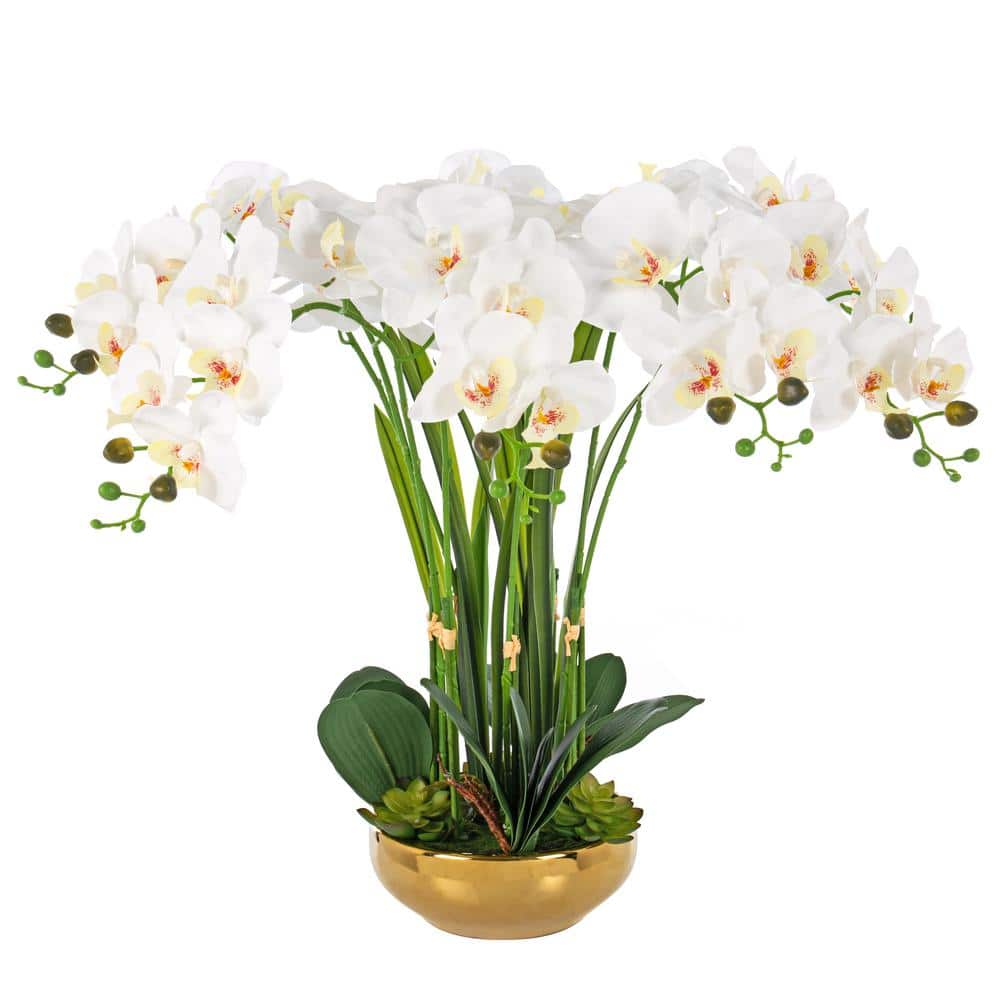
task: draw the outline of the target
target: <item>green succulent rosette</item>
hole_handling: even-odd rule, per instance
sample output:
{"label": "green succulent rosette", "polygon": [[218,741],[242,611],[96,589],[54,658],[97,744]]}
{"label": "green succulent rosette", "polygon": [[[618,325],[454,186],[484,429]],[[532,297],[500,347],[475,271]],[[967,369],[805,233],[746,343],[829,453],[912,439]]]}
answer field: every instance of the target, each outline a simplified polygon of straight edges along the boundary
{"label": "green succulent rosette", "polygon": [[428,783],[422,778],[415,778],[405,789],[397,787],[390,788],[383,794],[381,803],[374,804],[373,811],[366,809],[358,809],[359,814],[372,825],[390,836],[403,840],[416,839],[423,841],[437,841],[445,834],[450,806],[450,793],[445,782]]}
{"label": "green succulent rosette", "polygon": [[589,842],[626,842],[639,827],[643,810],[634,806],[631,798],[616,794],[614,782],[601,783],[591,774],[587,774],[568,794],[554,814],[549,825],[550,831],[564,837]]}

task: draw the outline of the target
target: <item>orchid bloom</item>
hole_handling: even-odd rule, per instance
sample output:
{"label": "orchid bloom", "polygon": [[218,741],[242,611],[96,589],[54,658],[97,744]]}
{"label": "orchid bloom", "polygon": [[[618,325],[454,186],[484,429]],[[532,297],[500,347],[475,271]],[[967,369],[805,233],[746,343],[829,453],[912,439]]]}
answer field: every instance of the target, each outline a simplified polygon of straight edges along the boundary
{"label": "orchid bloom", "polygon": [[189,361],[190,370],[203,379],[206,392],[216,391],[232,397],[240,416],[252,423],[258,423],[270,410],[281,386],[278,356],[279,341],[275,341],[274,332],[266,329],[256,332],[240,313],[224,305],[197,303],[188,313],[185,323],[185,341],[192,351]]}
{"label": "orchid bloom", "polygon": [[463,290],[471,274],[471,264],[485,247],[507,239],[513,220],[513,207],[508,194],[481,186],[456,183],[444,183],[379,191],[376,214],[362,223],[356,239],[356,251],[370,278],[383,289],[383,319],[394,327],[409,327],[429,318],[450,293]]}
{"label": "orchid bloom", "polygon": [[759,327],[751,309],[736,316],[718,313],[670,325],[670,330],[658,341],[646,336],[641,343],[636,343],[634,329],[631,340],[645,360],[660,365],[645,393],[645,410],[650,423],[661,425],[675,423],[690,415],[712,398],[759,391],[764,382],[764,363]]}
{"label": "orchid bloom", "polygon": [[164,301],[174,281],[190,259],[200,239],[219,240],[219,218],[215,213],[209,212],[201,215],[200,226],[188,221],[175,214],[165,215],[140,227],[135,235],[134,252],[136,263],[147,265],[153,270],[160,302]]}
{"label": "orchid bloom", "polygon": [[236,422],[236,409],[232,399],[223,393],[213,391],[202,394],[192,402],[189,414],[171,406],[142,406],[133,417],[133,427],[148,444],[148,454],[152,460],[171,469],[178,486],[192,488],[200,495],[229,510],[235,505],[243,484],[244,473],[232,436]]}
{"label": "orchid bloom", "polygon": [[793,377],[806,382],[815,377],[817,367],[846,325],[846,317],[838,307],[810,288],[790,284],[773,289],[768,295],[759,311],[762,339],[766,362],[777,379]]}
{"label": "orchid bloom", "polygon": [[901,382],[901,373],[908,372],[913,351],[913,332],[907,322],[888,315],[874,315],[846,331],[817,368],[811,420],[818,429],[828,429],[839,425],[851,416],[861,401],[869,411],[886,414],[898,411],[888,393]]}
{"label": "orchid bloom", "polygon": [[898,388],[903,399],[918,397],[931,409],[939,410],[963,392],[972,373],[972,365],[964,332],[958,328],[938,339],[939,326],[933,323],[928,302],[917,295],[914,310],[915,352],[910,364],[904,367],[899,378]]}
{"label": "orchid bloom", "polygon": [[767,223],[785,237],[791,245],[790,260],[788,266],[789,278],[815,289],[824,288],[835,274],[834,267],[845,241],[848,218],[847,210],[837,202],[830,200],[784,202],[767,212]]}
{"label": "orchid bloom", "polygon": [[265,163],[238,161],[227,165],[217,174],[210,186],[206,204],[218,213],[225,231],[235,235],[247,220],[254,217],[261,208],[270,202],[272,188],[276,181],[279,185],[285,176],[282,170]]}
{"label": "orchid bloom", "polygon": [[723,157],[723,162],[730,175],[742,189],[747,199],[761,211],[766,212],[789,201],[832,200],[834,196],[832,186],[823,178],[814,174],[806,174],[796,178],[794,174],[794,161],[788,168],[782,180],[763,163],[755,150],[749,147],[736,147]]}

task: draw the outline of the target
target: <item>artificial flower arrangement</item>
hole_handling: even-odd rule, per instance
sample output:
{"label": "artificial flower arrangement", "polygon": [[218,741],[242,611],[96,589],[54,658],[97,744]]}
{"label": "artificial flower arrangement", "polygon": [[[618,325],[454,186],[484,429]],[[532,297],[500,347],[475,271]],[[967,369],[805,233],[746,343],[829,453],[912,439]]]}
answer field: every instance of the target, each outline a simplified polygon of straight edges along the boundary
{"label": "artificial flower arrangement", "polygon": [[[773,174],[750,148],[733,149],[723,170],[699,160],[664,169],[642,164],[639,181],[567,202],[541,171],[480,149],[446,159],[437,179],[382,187],[370,204],[314,180],[290,185],[282,172],[260,163],[234,163],[222,171],[190,218],[172,213],[136,229],[124,226],[112,251],[97,251],[85,261],[72,316],[58,312],[45,321],[51,334],[79,342],[66,368],[42,348],[34,362],[63,376],[51,384],[20,383],[58,397],[75,377],[100,371],[111,380],[106,460],[124,466],[143,451],[161,470],[128,489],[108,480],[98,488],[104,500],[134,502],[130,513],[91,526],[143,532],[148,501],[173,502],[184,488],[231,509],[245,479],[233,434],[267,416],[280,390],[279,353],[289,329],[334,331],[374,390],[374,427],[427,605],[425,695],[388,670],[367,666],[344,679],[319,717],[319,740],[336,769],[366,805],[358,811],[373,828],[375,866],[391,891],[443,927],[484,936],[524,936],[565,927],[616,887],[627,873],[642,812],[594,769],[701,703],[689,695],[670,695],[620,706],[627,679],[621,658],[587,651],[586,597],[602,524],[640,423],[672,425],[700,411],[725,426],[740,406],[751,410],[759,431],[734,443],[745,459],[766,448],[775,472],[813,438],[862,408],[879,415],[890,439],[914,439],[916,466],[937,465],[954,482],[979,451],[945,454],[928,439],[928,424],[967,425],[978,411],[963,398],[972,368],[961,330],[940,337],[926,301],[916,294],[917,266],[901,247],[883,260],[868,242],[865,214],[851,220],[823,177]],[[646,373],[617,410],[612,367],[623,349],[637,355]],[[477,860],[467,895],[457,902],[454,871],[423,869],[405,851],[426,861]],[[810,426],[780,437],[772,417],[811,398]],[[564,513],[563,471],[572,460],[584,465],[577,513]],[[560,576],[552,552],[557,521],[576,536],[573,559]],[[573,868],[499,868],[486,862],[572,861]],[[548,915],[560,884],[573,905]]]}

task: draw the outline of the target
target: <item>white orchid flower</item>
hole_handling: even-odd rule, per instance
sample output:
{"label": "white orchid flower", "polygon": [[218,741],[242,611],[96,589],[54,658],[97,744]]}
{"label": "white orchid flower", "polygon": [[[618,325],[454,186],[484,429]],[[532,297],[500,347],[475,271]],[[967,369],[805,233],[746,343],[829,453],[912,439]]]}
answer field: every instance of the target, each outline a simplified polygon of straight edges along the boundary
{"label": "white orchid flower", "polygon": [[715,313],[668,327],[659,340],[648,338],[639,346],[641,356],[660,367],[645,392],[645,407],[648,420],[654,424],[672,424],[688,416],[712,398],[740,393],[751,394],[760,390],[764,382],[764,360],[759,327],[753,309],[737,314]]}
{"label": "white orchid flower", "polygon": [[336,192],[321,199],[306,198],[299,200],[289,225],[288,236],[291,247],[301,264],[295,274],[283,269],[284,276],[300,280],[304,284],[323,287],[327,298],[334,300],[351,299],[355,301],[373,296],[378,290],[356,252],[356,241],[361,221],[372,215],[372,208]]}
{"label": "white orchid flower", "polygon": [[762,162],[756,151],[749,147],[736,147],[723,157],[723,162],[730,175],[742,189],[747,198],[761,211],[766,212],[789,201],[832,200],[834,196],[832,187],[824,178],[814,174],[805,174],[796,178],[794,174],[795,162],[789,166],[782,180]]}
{"label": "white orchid flower", "polygon": [[109,409],[107,424],[109,428],[120,424],[129,423],[140,408],[147,406],[178,406],[183,402],[192,384],[190,378],[174,375],[172,360],[168,366],[157,350],[147,342],[137,344],[126,352],[111,383],[111,392],[114,409]]}
{"label": "white orchid flower", "polygon": [[[484,248],[507,239],[513,222],[513,207],[509,196],[498,190],[467,184],[444,183],[401,190],[398,186],[390,192],[380,192],[375,215],[362,223],[356,241],[356,253],[371,277],[383,290],[383,317],[392,327],[409,327],[429,318],[449,294],[463,290],[471,277],[471,265]],[[379,214],[389,209],[395,214]]]}
{"label": "white orchid flower", "polygon": [[292,309],[285,300],[271,291],[277,260],[278,238],[257,219],[249,219],[241,229],[231,257],[227,257],[221,240],[208,235],[200,241],[191,259],[173,282],[164,303],[182,324],[186,324],[187,312],[198,303],[227,306],[237,311],[249,324],[253,333],[260,333],[276,345],[282,342],[290,327]]}
{"label": "white orchid flower", "polygon": [[135,261],[139,264],[148,266],[153,270],[160,302],[164,301],[174,281],[191,258],[200,239],[207,238],[218,240],[220,235],[220,224],[218,215],[213,212],[204,212],[199,215],[198,224],[185,220],[176,214],[168,214],[143,225],[136,231],[133,250]]}
{"label": "white orchid flower", "polygon": [[[544,443],[560,435],[589,430],[607,418],[614,406],[616,393],[614,380],[600,362],[585,360],[560,365],[532,374],[524,381],[510,410],[514,423],[527,409],[529,422],[522,436],[526,442]],[[539,449],[534,449],[529,468],[545,468]]]}
{"label": "white orchid flower", "polygon": [[446,419],[464,409],[483,419],[487,431],[514,425],[520,414],[512,415],[511,408],[521,384],[532,372],[551,367],[568,360],[564,344],[548,341],[525,316],[504,310],[481,311],[472,297],[465,293],[447,298],[438,311],[435,323],[436,338],[440,351],[436,366],[412,404],[410,412],[414,419],[427,423]]}
{"label": "white orchid flower", "polygon": [[909,252],[898,246],[886,261],[878,260],[867,291],[852,304],[854,322],[859,323],[874,315],[884,315],[907,319],[913,310],[919,273],[917,266]]}
{"label": "white orchid flower", "polygon": [[224,166],[212,181],[207,198],[207,204],[217,212],[226,231],[234,235],[240,230],[244,222],[254,217],[261,208],[270,203],[272,185],[276,182],[280,185],[286,176],[283,171],[266,163],[247,161],[237,161]]}
{"label": "white orchid flower", "polygon": [[914,333],[906,321],[889,315],[874,315],[847,330],[839,340],[832,343],[827,354],[817,365],[811,420],[818,429],[830,429],[846,421],[863,401],[867,410],[884,414],[899,411],[890,400],[889,393],[911,368],[914,343]]}
{"label": "white orchid flower", "polygon": [[176,355],[178,338],[177,327],[157,300],[156,288],[151,269],[143,268],[149,271],[150,282],[146,282],[144,293],[149,297],[144,301],[136,301],[120,291],[111,290],[95,292],[82,300],[77,306],[74,318],[74,327],[81,345],[96,352],[100,369],[107,375],[113,375],[117,371],[126,353],[136,345],[143,344],[153,347],[171,366]]}
{"label": "white orchid flower", "polygon": [[767,223],[786,238],[791,245],[790,260],[788,268],[790,279],[816,289],[824,287],[835,276],[835,265],[845,242],[848,219],[847,209],[834,200],[811,200],[807,201],[789,201],[772,208],[767,214]]}
{"label": "white orchid flower", "polygon": [[687,251],[690,232],[689,219],[675,195],[662,185],[648,181],[642,181],[607,193],[588,213],[581,224],[583,240],[565,244],[587,288],[588,296],[585,317],[591,322],[606,329],[618,329],[627,313],[634,311],[654,311],[669,302],[669,295],[660,285],[683,259]]}
{"label": "white orchid flower", "polygon": [[134,416],[133,425],[136,431],[149,445],[148,456],[159,464],[170,468],[179,487],[194,488],[198,494],[227,509],[232,509],[244,484],[244,471],[232,438],[236,422],[236,410],[232,399],[220,392],[205,392],[192,401],[189,413],[172,406],[142,406]]}
{"label": "white orchid flower", "polygon": [[845,329],[847,317],[836,305],[828,302],[820,293],[802,285],[789,284],[772,289],[758,311],[765,356],[768,365],[778,380],[791,377],[807,381],[815,377],[818,365],[826,355],[830,347]]}
{"label": "white orchid flower", "polygon": [[565,345],[566,361],[572,352],[574,332],[583,315],[586,295],[583,284],[569,260],[558,253],[555,234],[551,226],[543,219],[530,219],[523,226],[516,239],[489,247],[480,255],[468,290],[483,312],[498,310],[515,313],[526,318],[547,338]]}
{"label": "white orchid flower", "polygon": [[510,160],[502,154],[495,151],[482,149],[475,149],[457,152],[445,158],[439,170],[439,178],[443,181],[464,184],[482,184],[490,182],[496,174],[511,166]]}
{"label": "white orchid flower", "polygon": [[957,328],[939,339],[937,337],[940,327],[933,322],[929,305],[923,297],[917,296],[914,305],[914,320],[912,325],[915,339],[915,354],[909,366],[904,366],[898,378],[898,387],[901,397],[907,400],[918,397],[931,409],[941,409],[965,390],[972,373],[972,364],[964,332]]}
{"label": "white orchid flower", "polygon": [[788,239],[761,217],[740,211],[723,214],[700,259],[704,270],[686,282],[681,291],[680,310],[682,316],[698,316],[714,310],[742,309],[763,299],[771,287],[787,283],[792,249]]}
{"label": "white orchid flower", "polygon": [[197,303],[187,314],[185,322],[185,340],[192,351],[188,364],[195,375],[205,379],[205,392],[219,392],[231,397],[240,416],[251,423],[258,423],[270,410],[281,386],[277,344],[267,329],[256,332],[240,313],[224,305]]}

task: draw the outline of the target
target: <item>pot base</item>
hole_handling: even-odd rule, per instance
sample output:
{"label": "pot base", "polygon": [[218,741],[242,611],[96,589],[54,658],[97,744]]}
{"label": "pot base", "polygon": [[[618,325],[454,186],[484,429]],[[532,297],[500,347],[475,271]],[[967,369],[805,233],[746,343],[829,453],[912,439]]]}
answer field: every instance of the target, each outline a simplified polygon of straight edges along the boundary
{"label": "pot base", "polygon": [[457,935],[485,939],[521,939],[545,936],[570,928],[622,886],[634,864],[636,839],[623,844],[598,844],[569,851],[519,857],[482,857],[435,851],[395,840],[373,829],[370,842],[371,860],[381,883],[398,900],[441,930]]}

